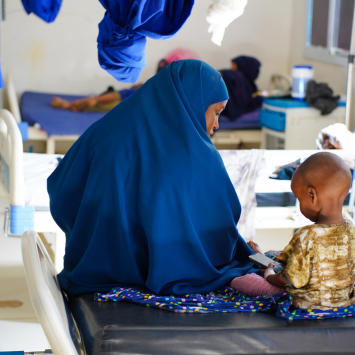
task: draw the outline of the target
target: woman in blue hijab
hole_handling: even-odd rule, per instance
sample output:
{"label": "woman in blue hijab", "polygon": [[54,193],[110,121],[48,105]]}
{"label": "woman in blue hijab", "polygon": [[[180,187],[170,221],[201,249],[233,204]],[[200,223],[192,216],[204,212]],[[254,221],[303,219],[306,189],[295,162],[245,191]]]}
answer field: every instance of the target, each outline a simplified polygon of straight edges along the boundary
{"label": "woman in blue hijab", "polygon": [[226,87],[219,73],[205,63],[197,60],[182,60],[173,63],[158,73],[133,94],[88,129],[72,147],[48,180],[48,190],[50,197],[50,207],[53,218],[66,234],[66,248],[64,260],[64,269],[59,275],[60,286],[72,295],[88,292],[106,292],[117,286],[129,286],[149,289],[157,294],[166,294],[207,293],[227,284],[235,277],[255,271],[247,256],[254,253],[239,234],[236,227],[241,213],[240,203],[218,152],[213,145],[209,136],[218,126],[218,117],[228,99]]}
{"label": "woman in blue hijab", "polygon": [[255,81],[258,77],[261,64],[256,58],[247,56],[240,56],[232,59],[231,68],[230,70],[221,70],[220,72],[227,87],[230,98],[223,115],[228,117],[231,120],[235,120],[242,115],[253,111],[261,107],[262,102],[260,96],[254,97],[252,95],[258,91]]}

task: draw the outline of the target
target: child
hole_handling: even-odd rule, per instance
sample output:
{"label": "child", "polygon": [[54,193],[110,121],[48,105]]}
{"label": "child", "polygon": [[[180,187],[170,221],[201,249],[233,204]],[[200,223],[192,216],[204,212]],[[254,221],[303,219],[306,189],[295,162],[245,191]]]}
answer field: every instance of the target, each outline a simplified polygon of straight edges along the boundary
{"label": "child", "polygon": [[[355,303],[354,287],[355,277],[355,229],[351,222],[343,219],[342,212],[343,202],[348,193],[351,183],[351,173],[341,158],[334,154],[323,152],[311,156],[296,169],[291,182],[291,188],[295,196],[299,200],[301,213],[316,224],[303,227],[297,230],[290,242],[277,258],[284,267],[283,272],[274,274],[271,263],[263,275],[268,283],[264,288],[281,287],[292,296],[294,306],[298,308],[323,309],[338,307],[346,307]],[[240,277],[231,281],[231,286],[242,292]],[[259,247],[252,242],[248,245],[256,252],[260,252]],[[262,294],[270,294],[276,290],[270,291]],[[243,283],[247,285],[246,275]]]}

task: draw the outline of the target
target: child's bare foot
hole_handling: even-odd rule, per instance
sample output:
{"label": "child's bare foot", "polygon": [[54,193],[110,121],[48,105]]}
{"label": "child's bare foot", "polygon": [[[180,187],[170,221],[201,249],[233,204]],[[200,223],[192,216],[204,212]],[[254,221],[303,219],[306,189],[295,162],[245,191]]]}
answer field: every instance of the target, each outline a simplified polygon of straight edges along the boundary
{"label": "child's bare foot", "polygon": [[263,252],[257,243],[253,242],[254,241],[251,241],[247,242],[247,243],[252,250],[256,253],[264,254],[263,253]]}
{"label": "child's bare foot", "polygon": [[53,107],[58,108],[65,109],[69,109],[71,105],[71,103],[70,102],[65,100],[58,97],[53,97],[53,98],[50,105]]}
{"label": "child's bare foot", "polygon": [[77,111],[82,111],[88,108],[94,107],[97,103],[97,98],[95,97],[89,97],[79,100],[78,100],[72,103],[71,107],[72,111],[76,112]]}

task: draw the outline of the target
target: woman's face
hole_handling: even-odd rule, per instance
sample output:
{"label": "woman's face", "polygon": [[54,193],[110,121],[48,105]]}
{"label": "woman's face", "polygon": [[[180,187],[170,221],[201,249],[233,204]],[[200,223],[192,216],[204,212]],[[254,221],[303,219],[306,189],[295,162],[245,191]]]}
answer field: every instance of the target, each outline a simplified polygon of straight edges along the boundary
{"label": "woman's face", "polygon": [[206,131],[210,138],[211,138],[215,130],[219,129],[219,122],[218,124],[219,116],[225,107],[228,101],[229,100],[225,100],[225,101],[220,102],[210,105],[207,109],[205,113],[206,121]]}

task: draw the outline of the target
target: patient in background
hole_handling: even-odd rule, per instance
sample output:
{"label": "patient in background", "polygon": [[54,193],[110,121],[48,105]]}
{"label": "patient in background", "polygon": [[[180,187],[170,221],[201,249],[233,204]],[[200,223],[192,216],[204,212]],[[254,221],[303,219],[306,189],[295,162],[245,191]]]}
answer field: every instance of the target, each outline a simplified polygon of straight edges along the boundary
{"label": "patient in background", "polygon": [[254,57],[246,56],[239,56],[231,60],[231,68],[220,70],[222,76],[227,87],[229,96],[229,101],[223,114],[225,116],[232,121],[247,113],[254,111],[261,107],[262,102],[260,97],[254,95],[259,91],[255,82],[258,78],[261,65],[260,61]]}
{"label": "patient in background", "polygon": [[108,112],[116,106],[126,98],[135,92],[143,84],[135,84],[128,89],[124,89],[117,92],[114,88],[110,86],[105,92],[100,95],[96,96],[88,97],[71,102],[66,100],[59,97],[53,97],[51,102],[51,106],[55,108],[66,109],[71,110],[75,112],[80,111],[91,111]]}
{"label": "patient in background", "polygon": [[[337,307],[346,307],[355,303],[354,289],[355,275],[355,228],[349,220],[344,220],[342,213],[342,207],[351,185],[351,174],[343,160],[333,153],[321,152],[311,156],[296,169],[291,182],[292,191],[300,203],[300,209],[303,215],[315,223],[298,229],[290,242],[276,259],[285,266],[283,272],[274,274],[271,263],[264,273],[264,278],[269,283],[262,286],[270,293],[278,291],[272,287],[281,288],[292,295],[294,306],[298,308],[321,309],[327,309]],[[255,296],[255,290],[249,283],[246,276],[232,279],[231,286],[241,292],[248,290]],[[250,242],[249,246],[257,253],[261,251],[256,243]]]}

